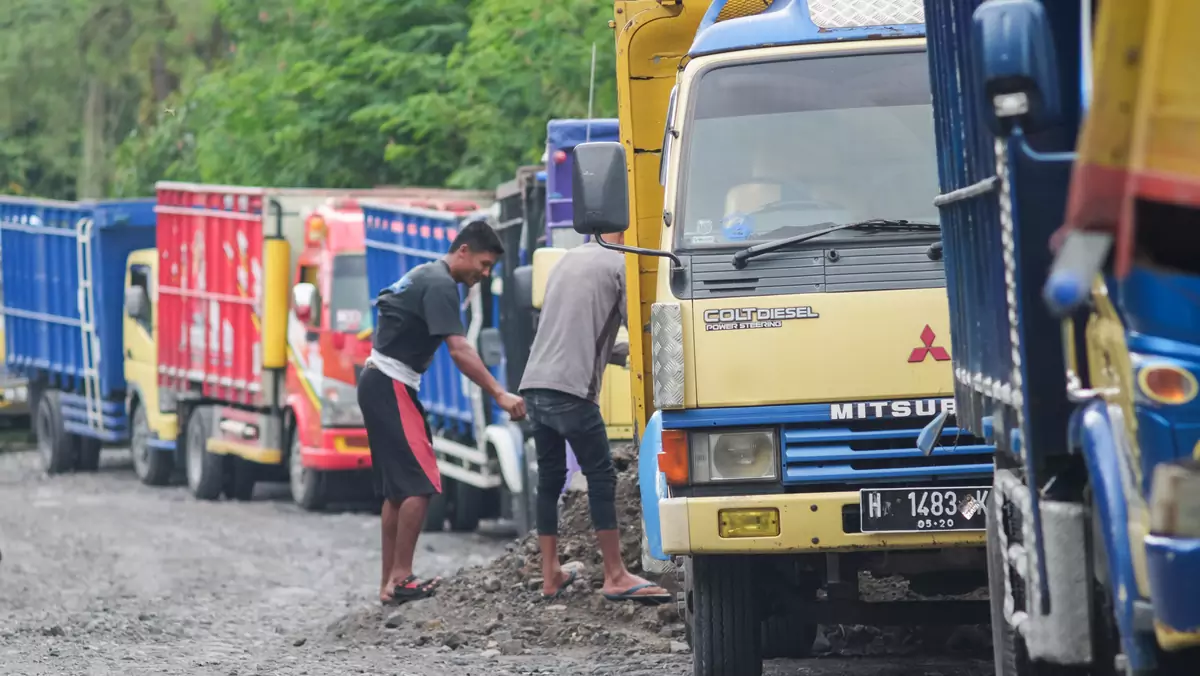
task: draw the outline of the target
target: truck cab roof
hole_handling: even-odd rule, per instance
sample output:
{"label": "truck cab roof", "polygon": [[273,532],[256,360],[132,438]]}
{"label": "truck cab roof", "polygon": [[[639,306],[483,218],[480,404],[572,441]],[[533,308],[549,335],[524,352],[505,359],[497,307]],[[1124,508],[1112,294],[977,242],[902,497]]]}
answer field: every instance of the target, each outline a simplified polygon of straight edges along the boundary
{"label": "truck cab roof", "polygon": [[762,12],[754,14],[739,12],[746,3],[736,0],[715,0],[704,15],[688,53],[692,57],[740,50],[821,42],[925,36],[923,0],[892,0],[882,3],[865,3],[848,0],[776,0]]}

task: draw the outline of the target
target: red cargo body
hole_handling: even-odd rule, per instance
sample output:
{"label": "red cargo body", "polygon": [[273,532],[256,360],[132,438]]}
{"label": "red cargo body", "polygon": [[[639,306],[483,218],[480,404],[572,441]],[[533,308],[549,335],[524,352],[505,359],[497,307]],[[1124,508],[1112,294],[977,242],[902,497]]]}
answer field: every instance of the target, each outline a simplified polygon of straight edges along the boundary
{"label": "red cargo body", "polygon": [[264,235],[264,190],[255,188],[160,185],[158,191],[159,306],[160,318],[159,354],[160,386],[181,394],[198,394],[207,399],[259,408],[278,403],[267,399],[272,393],[263,381],[262,350],[263,241]]}

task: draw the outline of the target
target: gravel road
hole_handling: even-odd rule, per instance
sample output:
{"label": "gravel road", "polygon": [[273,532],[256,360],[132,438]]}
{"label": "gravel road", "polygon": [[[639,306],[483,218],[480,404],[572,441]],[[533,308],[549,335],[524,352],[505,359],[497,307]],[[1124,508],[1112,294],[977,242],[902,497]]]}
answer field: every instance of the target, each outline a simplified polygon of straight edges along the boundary
{"label": "gravel road", "polygon": [[[390,616],[371,602],[377,592],[378,517],[367,513],[308,514],[291,505],[282,486],[264,486],[253,503],[205,503],[194,500],[182,488],[156,489],[141,486],[132,475],[127,452],[106,451],[100,473],[46,478],[31,451],[0,452],[0,673],[15,676],[90,676],[160,674],[199,676],[394,674],[398,676],[568,674],[619,674],[623,676],[683,676],[690,673],[690,656],[669,653],[670,641],[653,642],[652,635],[627,641],[616,631],[601,646],[577,636],[567,644],[548,647],[532,640],[524,650],[495,650],[495,638],[520,637],[524,628],[514,616],[510,626],[491,626],[494,635],[437,630],[428,618],[420,620],[429,631],[385,627]],[[986,676],[993,672],[986,660],[944,656],[920,658],[895,656],[869,659],[835,658],[770,664],[769,676]],[[425,534],[418,558],[419,573],[451,575],[461,568],[483,565],[505,552],[506,540],[477,535]],[[573,612],[585,612],[592,599],[568,599]],[[414,610],[412,619],[393,618],[390,624],[410,624],[426,614]],[[490,608],[502,618],[505,608]]]}

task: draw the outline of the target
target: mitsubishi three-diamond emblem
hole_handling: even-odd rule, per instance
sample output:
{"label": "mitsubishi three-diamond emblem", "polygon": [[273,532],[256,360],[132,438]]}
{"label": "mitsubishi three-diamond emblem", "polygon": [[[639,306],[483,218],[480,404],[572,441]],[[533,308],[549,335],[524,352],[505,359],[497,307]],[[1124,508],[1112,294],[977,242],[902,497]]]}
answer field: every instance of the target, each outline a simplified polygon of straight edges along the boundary
{"label": "mitsubishi three-diamond emblem", "polygon": [[923,346],[919,347],[913,349],[908,359],[908,363],[920,363],[925,361],[927,356],[932,355],[935,361],[949,361],[951,357],[944,347],[934,345],[936,335],[928,324],[919,336]]}

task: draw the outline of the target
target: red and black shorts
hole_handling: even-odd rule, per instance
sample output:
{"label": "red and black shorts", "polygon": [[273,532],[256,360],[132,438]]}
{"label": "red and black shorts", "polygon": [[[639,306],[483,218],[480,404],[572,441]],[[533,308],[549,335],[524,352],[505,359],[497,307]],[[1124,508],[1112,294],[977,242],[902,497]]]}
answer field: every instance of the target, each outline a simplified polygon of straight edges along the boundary
{"label": "red and black shorts", "polygon": [[441,492],[441,479],[432,445],[430,428],[415,390],[372,367],[363,369],[357,388],[357,396],[366,428],[372,461],[374,483],[377,496],[395,503],[414,496],[426,496]]}

